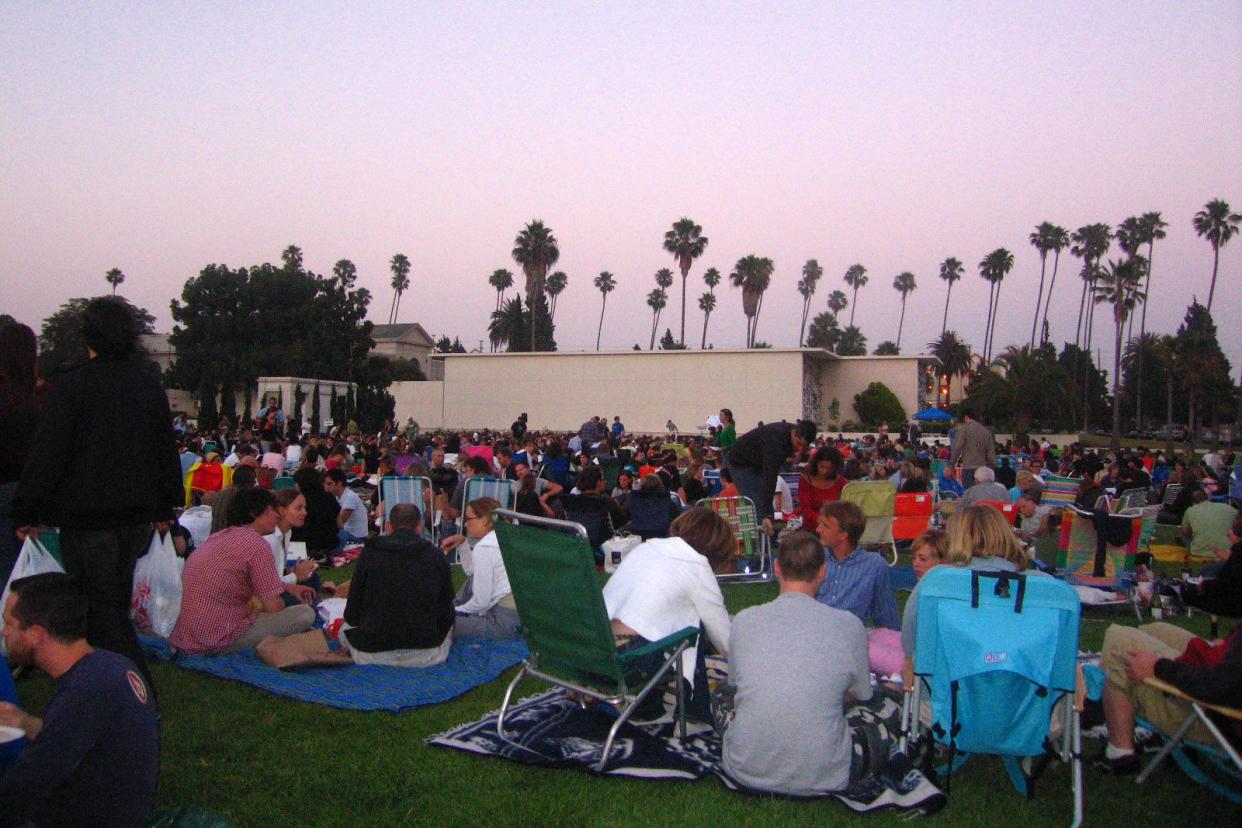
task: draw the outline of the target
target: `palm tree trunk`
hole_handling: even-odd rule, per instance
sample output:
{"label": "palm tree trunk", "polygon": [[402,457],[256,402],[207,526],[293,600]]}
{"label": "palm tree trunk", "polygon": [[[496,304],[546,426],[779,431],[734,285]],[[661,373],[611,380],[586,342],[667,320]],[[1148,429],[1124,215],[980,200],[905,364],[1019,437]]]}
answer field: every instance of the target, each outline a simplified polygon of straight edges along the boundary
{"label": "palm tree trunk", "polygon": [[1047,319],[1057,275],[1059,263],[1059,250],[1057,250],[1054,256],[1054,270],[1049,285],[1048,293],[1044,303],[1043,318],[1041,325],[1041,346],[1046,340],[1044,332],[1047,326]]}
{"label": "palm tree trunk", "polygon": [[1040,309],[1043,299],[1043,290],[1046,266],[1046,251],[1041,253],[1041,276],[1037,298],[1037,303],[1032,325],[1032,329],[1029,348],[1034,349],[1036,331],[1040,317]]}
{"label": "palm tree trunk", "polygon": [[395,313],[396,301],[397,295],[395,289],[393,298],[390,304],[390,314],[388,318],[388,324],[392,324]]}
{"label": "palm tree trunk", "polygon": [[606,294],[604,292],[601,307],[601,313],[597,333],[596,351],[600,351],[600,342],[602,334],[602,325],[604,318],[604,314],[606,306]]}
{"label": "palm tree trunk", "polygon": [[806,323],[809,312],[810,300],[809,296],[804,298],[804,305],[801,320],[799,342],[799,348],[803,347]]}
{"label": "palm tree trunk", "polygon": [[999,295],[1001,287],[1001,282],[997,280],[996,288],[995,306],[993,312],[991,324],[992,328],[989,337],[989,356],[991,355],[991,351],[995,344],[994,342],[995,326],[999,313]]}
{"label": "palm tree trunk", "polygon": [[899,319],[899,328],[896,343],[898,352],[900,352],[900,344],[904,322],[904,315],[906,308],[906,295],[902,294],[902,307]]}
{"label": "palm tree trunk", "polygon": [[1114,453],[1120,453],[1120,374],[1122,331],[1125,322],[1124,318],[1117,318],[1115,324],[1115,343],[1113,389],[1112,434],[1110,447]]}
{"label": "palm tree trunk", "polygon": [[1172,458],[1174,450],[1173,427],[1173,409],[1174,375],[1171,359],[1166,365],[1166,418],[1167,450],[1170,458]]}
{"label": "palm tree trunk", "polygon": [[1086,300],[1088,281],[1084,279],[1082,293],[1080,297],[1080,305],[1076,325],[1075,346],[1081,349],[1082,343],[1080,333],[1083,327],[1083,318],[1086,304]]}
{"label": "palm tree trunk", "polygon": [[685,346],[685,329],[686,307],[686,286],[689,268],[684,266],[681,270],[682,281],[681,314],[679,344]]}
{"label": "palm tree trunk", "polygon": [[753,322],[751,334],[751,342],[750,346],[753,347],[757,339],[757,324],[760,317],[764,297],[764,293],[760,293]]}
{"label": "palm tree trunk", "polygon": [[854,326],[854,315],[856,308],[857,292],[858,288],[854,286],[851,302],[851,312],[849,326]]}
{"label": "palm tree trunk", "polygon": [[942,320],[942,327],[941,336],[943,336],[947,328],[947,317],[950,301],[952,286],[951,280],[948,285],[944,310]]}
{"label": "palm tree trunk", "polygon": [[536,352],[537,307],[540,291],[537,289],[530,292],[528,299],[530,302],[530,349],[532,353]]}
{"label": "palm tree trunk", "polygon": [[990,353],[990,335],[993,315],[994,301],[995,282],[990,282],[989,293],[989,302],[987,316],[985,322],[985,336],[983,346],[983,353],[985,364],[989,361]]}
{"label": "palm tree trunk", "polygon": [[710,312],[706,311],[705,312],[702,335],[701,350],[706,350],[706,333],[708,326],[708,321],[710,316]]}
{"label": "palm tree trunk", "polygon": [[1214,290],[1217,277],[1219,258],[1219,247],[1213,244],[1214,256],[1214,263],[1207,305],[1207,309],[1210,313],[1214,295]]}
{"label": "palm tree trunk", "polygon": [[1137,383],[1138,387],[1136,405],[1136,425],[1141,431],[1142,425],[1143,379],[1144,348],[1142,346],[1145,338],[1145,324],[1147,303],[1146,298],[1149,292],[1151,271],[1151,262],[1154,249],[1154,241],[1150,241],[1149,246],[1148,266],[1144,286],[1144,299],[1142,306],[1140,324],[1140,345],[1137,356]]}

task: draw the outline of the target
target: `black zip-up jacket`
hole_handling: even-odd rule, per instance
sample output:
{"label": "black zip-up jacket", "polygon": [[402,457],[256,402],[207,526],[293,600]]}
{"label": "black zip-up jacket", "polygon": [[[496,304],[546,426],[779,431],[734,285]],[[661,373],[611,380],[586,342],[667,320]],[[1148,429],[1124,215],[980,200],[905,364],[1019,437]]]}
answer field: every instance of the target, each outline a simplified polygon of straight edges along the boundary
{"label": "black zip-up jacket", "polygon": [[69,371],[51,389],[43,417],[24,466],[10,513],[16,526],[41,524],[76,529],[106,529],[172,519],[174,508],[184,503],[184,488],[170,409],[153,364],[138,356],[120,358],[100,355]]}
{"label": "black zip-up jacket", "polygon": [[383,652],[394,650],[435,648],[441,645],[454,623],[454,595],[449,565],[444,554],[432,544],[410,529],[398,529],[389,535],[376,537],[368,541],[354,571],[344,616],[347,623],[355,627],[348,632],[350,646],[364,652]]}
{"label": "black zip-up jacket", "polygon": [[752,469],[760,474],[763,487],[754,505],[759,519],[771,518],[773,514],[773,499],[778,475],[787,458],[794,454],[791,433],[795,426],[787,422],[775,422],[758,427],[742,435],[728,452],[726,461],[729,467],[738,467]]}

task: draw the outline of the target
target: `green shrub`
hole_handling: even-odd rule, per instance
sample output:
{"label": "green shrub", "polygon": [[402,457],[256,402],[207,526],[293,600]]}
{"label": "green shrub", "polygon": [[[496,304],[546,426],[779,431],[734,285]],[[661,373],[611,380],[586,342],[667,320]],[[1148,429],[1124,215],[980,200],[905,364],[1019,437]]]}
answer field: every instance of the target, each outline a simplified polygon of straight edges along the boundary
{"label": "green shrub", "polygon": [[869,428],[874,428],[886,422],[894,428],[905,422],[907,415],[895,394],[884,384],[874,381],[861,393],[854,396],[855,411],[863,425]]}

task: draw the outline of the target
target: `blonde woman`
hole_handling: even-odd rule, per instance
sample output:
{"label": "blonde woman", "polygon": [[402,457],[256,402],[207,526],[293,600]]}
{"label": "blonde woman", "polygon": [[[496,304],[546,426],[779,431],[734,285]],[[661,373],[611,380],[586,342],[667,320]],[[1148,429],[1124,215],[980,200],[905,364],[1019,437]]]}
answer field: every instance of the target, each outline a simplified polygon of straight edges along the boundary
{"label": "blonde woman", "polygon": [[[989,506],[973,505],[959,509],[950,519],[946,528],[947,549],[943,564],[967,569],[1018,572],[1025,570],[1029,560],[1025,550],[1019,542],[1012,528],[998,510]],[[916,630],[916,612],[920,580],[905,604],[902,621],[902,644],[907,655],[915,652]]]}

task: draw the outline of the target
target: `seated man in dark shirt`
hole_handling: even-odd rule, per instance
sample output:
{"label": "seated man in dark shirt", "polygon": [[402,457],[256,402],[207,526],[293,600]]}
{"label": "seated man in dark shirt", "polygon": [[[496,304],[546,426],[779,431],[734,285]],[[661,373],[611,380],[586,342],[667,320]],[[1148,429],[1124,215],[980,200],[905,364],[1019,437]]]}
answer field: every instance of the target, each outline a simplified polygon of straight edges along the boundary
{"label": "seated man in dark shirt", "polygon": [[159,739],[155,700],[137,667],[126,658],[110,651],[93,649],[85,639],[87,606],[74,580],[58,572],[16,580],[3,611],[3,637],[11,659],[17,663],[37,666],[55,680],[56,690],[41,720],[8,703],[0,703],[0,724],[25,730],[27,747],[0,780],[0,825],[46,824],[132,826],[144,825],[153,805],[159,762]]}
{"label": "seated man in dark shirt", "polygon": [[449,654],[455,617],[454,598],[450,569],[444,554],[422,536],[422,518],[419,508],[411,504],[398,504],[391,509],[387,524],[388,534],[375,537],[367,542],[353,574],[340,639],[343,647],[351,652],[355,663],[405,667],[423,667],[443,663]]}

